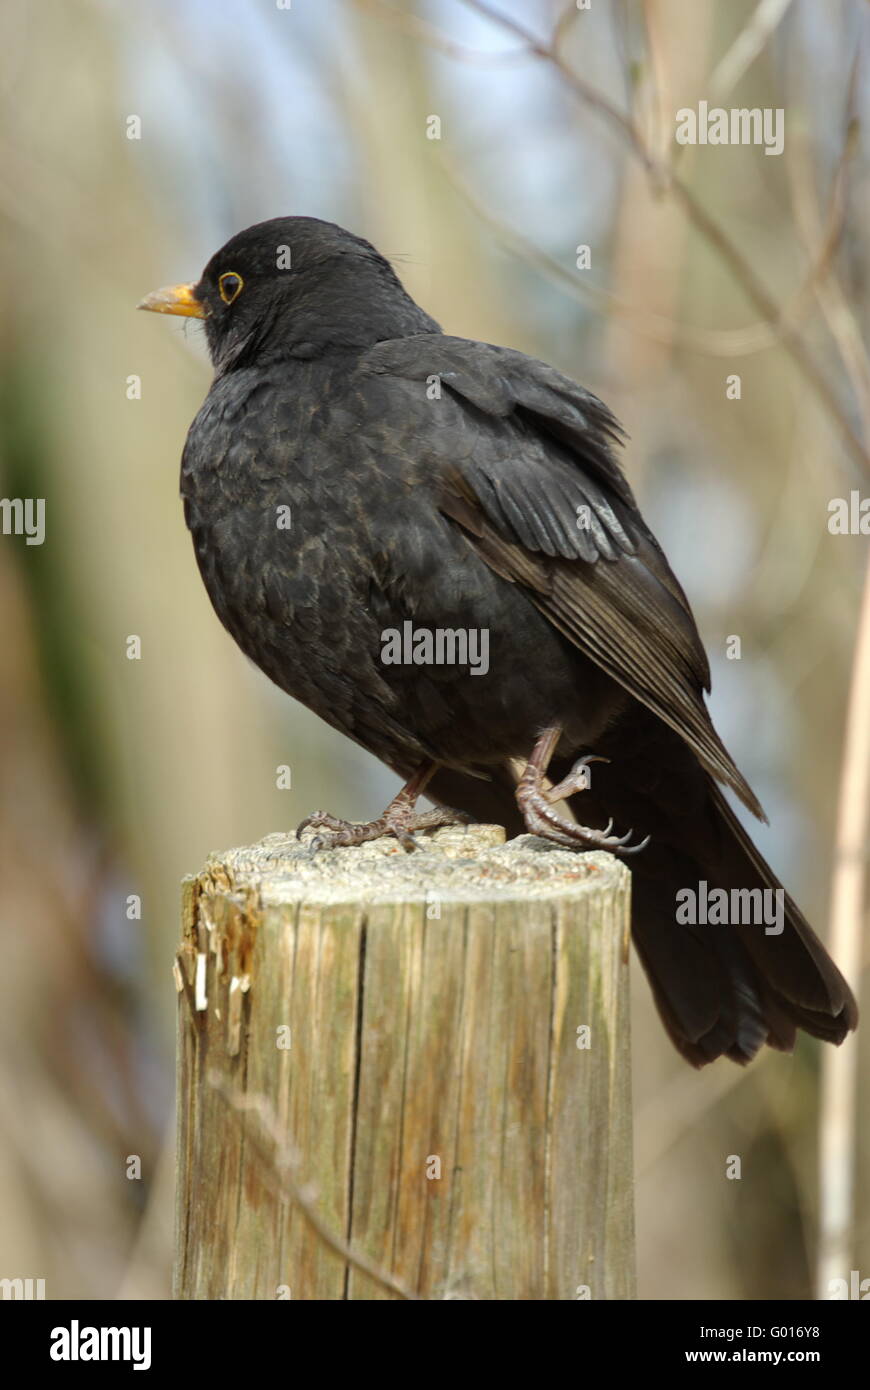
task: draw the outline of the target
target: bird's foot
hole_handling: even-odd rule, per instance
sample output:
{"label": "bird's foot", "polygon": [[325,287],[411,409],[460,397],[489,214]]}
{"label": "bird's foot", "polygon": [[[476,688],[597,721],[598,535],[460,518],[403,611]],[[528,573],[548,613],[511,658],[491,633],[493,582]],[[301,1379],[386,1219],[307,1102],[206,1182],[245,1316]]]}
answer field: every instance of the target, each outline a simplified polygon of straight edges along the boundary
{"label": "bird's foot", "polygon": [[326,833],[315,835],[310,843],[312,850],[358,845],[389,835],[394,836],[406,851],[420,847],[414,837],[416,832],[454,825],[467,824],[470,819],[464,813],[446,808],[438,808],[420,813],[415,808],[416,795],[412,796],[407,788],[403,788],[379,818],[367,823],[355,823],[337,818],[322,810],[316,811],[306,818],[297,829],[296,835],[299,839],[305,829],[312,828]]}
{"label": "bird's foot", "polygon": [[633,829],[622,836],[611,835],[613,823],[611,818],[604,830],[587,827],[567,820],[552,809],[553,804],[590,787],[588,765],[592,762],[609,760],[588,754],[576,763],[567,777],[555,786],[548,788],[544,786],[544,770],[532,756],[517,786],[516,798],[528,832],[570,848],[604,849],[617,854],[632,854],[644,849],[649,842],[649,835],[637,845],[629,845]]}

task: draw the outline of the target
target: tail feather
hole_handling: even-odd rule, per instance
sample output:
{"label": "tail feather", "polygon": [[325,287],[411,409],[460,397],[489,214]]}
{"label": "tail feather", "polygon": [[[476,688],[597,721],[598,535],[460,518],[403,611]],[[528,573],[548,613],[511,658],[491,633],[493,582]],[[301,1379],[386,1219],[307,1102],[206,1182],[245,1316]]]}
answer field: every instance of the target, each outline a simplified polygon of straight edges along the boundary
{"label": "tail feather", "polygon": [[750,838],[717,785],[711,783],[711,799],[723,831],[726,846],[725,877],[740,886],[768,888],[783,891],[784,929],[781,934],[771,934],[749,927],[738,928],[747,950],[778,1000],[799,1026],[816,1036],[839,1043],[857,1023],[857,1006],[848,985],[798,907],[785,890]]}

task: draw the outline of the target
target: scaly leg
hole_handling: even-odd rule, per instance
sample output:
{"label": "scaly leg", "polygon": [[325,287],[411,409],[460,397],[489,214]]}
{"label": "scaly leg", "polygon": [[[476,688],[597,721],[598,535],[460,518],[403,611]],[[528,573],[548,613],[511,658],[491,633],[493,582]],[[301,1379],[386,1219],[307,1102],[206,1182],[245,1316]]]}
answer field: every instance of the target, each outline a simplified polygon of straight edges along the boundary
{"label": "scaly leg", "polygon": [[558,785],[548,789],[543,785],[546,772],[561,736],[561,728],[555,726],[545,730],[537,742],[516,788],[516,800],[529,832],[570,848],[600,848],[623,854],[636,853],[648,844],[650,836],[634,847],[628,844],[632,831],[621,837],[611,835],[612,819],[603,831],[569,822],[552,809],[553,804],[589,787],[588,763],[608,760],[594,755],[587,755],[579,760],[568,775]]}
{"label": "scaly leg", "polygon": [[315,836],[311,843],[312,850],[357,845],[388,835],[394,835],[407,851],[418,847],[414,837],[416,831],[466,823],[468,819],[463,813],[444,808],[419,813],[415,811],[416,802],[436,770],[436,763],[423,764],[389,804],[382,816],[368,823],[354,823],[337,818],[322,810],[315,811],[299,825],[296,834],[299,839],[306,828],[323,829],[327,834]]}

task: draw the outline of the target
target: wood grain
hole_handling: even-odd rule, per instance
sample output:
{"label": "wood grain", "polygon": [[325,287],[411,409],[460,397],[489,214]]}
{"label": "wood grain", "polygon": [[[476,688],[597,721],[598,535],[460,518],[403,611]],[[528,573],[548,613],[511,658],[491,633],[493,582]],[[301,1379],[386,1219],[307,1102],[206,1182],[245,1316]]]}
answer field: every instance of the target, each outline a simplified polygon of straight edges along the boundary
{"label": "wood grain", "polygon": [[607,854],[576,855],[525,835],[505,846],[499,827],[440,830],[410,855],[391,840],[316,855],[283,835],[211,858],[202,874],[186,883],[176,982],[179,994],[177,1251],[174,1294],[181,1299],[525,1299],[630,1298],[635,1296],[627,945],[630,875]]}

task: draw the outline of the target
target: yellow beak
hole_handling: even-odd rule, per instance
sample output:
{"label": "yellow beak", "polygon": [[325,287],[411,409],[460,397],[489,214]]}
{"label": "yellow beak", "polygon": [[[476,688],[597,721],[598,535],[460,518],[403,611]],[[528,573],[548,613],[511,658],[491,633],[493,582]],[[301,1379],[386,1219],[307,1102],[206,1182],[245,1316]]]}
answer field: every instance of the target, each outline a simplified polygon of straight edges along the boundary
{"label": "yellow beak", "polygon": [[149,294],[138,304],[137,308],[154,312],[200,318],[205,318],[205,308],[202,302],[194,296],[194,284],[180,284],[159,289]]}

